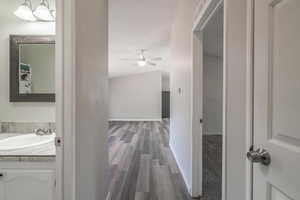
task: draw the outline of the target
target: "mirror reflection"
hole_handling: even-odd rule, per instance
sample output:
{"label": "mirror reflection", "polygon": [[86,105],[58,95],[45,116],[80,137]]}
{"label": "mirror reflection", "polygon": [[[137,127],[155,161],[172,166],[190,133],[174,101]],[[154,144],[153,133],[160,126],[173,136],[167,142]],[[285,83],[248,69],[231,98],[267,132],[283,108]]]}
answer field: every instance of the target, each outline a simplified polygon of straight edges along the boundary
{"label": "mirror reflection", "polygon": [[30,94],[55,93],[55,71],[54,73],[55,65],[55,44],[20,44],[19,49],[19,94]]}

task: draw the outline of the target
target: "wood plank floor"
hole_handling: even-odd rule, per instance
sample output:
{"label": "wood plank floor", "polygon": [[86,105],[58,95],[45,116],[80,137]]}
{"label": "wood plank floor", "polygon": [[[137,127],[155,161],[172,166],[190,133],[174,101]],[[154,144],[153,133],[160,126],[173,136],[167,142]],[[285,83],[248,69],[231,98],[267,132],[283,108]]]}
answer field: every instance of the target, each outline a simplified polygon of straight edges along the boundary
{"label": "wood plank floor", "polygon": [[110,173],[110,179],[109,192],[107,200],[188,200],[192,199],[187,191],[184,182],[172,153],[169,147],[169,122],[166,120],[162,122],[110,122],[109,131],[109,151]]}

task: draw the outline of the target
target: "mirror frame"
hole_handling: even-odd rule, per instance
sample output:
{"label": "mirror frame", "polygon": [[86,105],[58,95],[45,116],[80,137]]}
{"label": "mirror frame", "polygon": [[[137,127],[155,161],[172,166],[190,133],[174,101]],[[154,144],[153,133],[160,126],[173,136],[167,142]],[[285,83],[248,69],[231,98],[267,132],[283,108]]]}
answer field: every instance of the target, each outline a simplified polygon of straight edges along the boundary
{"label": "mirror frame", "polygon": [[42,93],[24,94],[20,94],[19,89],[19,70],[20,48],[19,48],[21,44],[55,44],[55,36],[53,35],[10,35],[10,102],[55,102],[55,94],[51,93]]}

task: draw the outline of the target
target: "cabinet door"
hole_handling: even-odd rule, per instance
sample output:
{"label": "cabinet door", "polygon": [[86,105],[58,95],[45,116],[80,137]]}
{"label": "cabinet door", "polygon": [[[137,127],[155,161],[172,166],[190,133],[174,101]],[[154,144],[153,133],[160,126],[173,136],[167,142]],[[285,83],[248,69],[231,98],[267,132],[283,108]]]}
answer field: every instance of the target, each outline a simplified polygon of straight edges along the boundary
{"label": "cabinet door", "polygon": [[0,179],[0,199],[3,200],[53,200],[55,184],[54,173],[52,170],[41,170],[37,171],[25,170],[5,170],[0,172],[4,175]]}

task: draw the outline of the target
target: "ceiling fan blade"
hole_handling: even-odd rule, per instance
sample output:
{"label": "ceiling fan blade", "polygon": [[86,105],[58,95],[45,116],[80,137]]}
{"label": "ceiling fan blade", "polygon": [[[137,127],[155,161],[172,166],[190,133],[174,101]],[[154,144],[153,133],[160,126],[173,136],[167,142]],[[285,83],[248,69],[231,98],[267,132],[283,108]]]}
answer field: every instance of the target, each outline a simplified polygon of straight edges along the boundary
{"label": "ceiling fan blade", "polygon": [[155,57],[157,58],[152,58],[149,60],[154,61],[160,61],[164,60],[160,57]]}
{"label": "ceiling fan blade", "polygon": [[156,63],[151,62],[147,62],[149,65],[156,66]]}
{"label": "ceiling fan blade", "polygon": [[128,61],[136,61],[138,59],[126,58],[122,58],[119,60]]}

